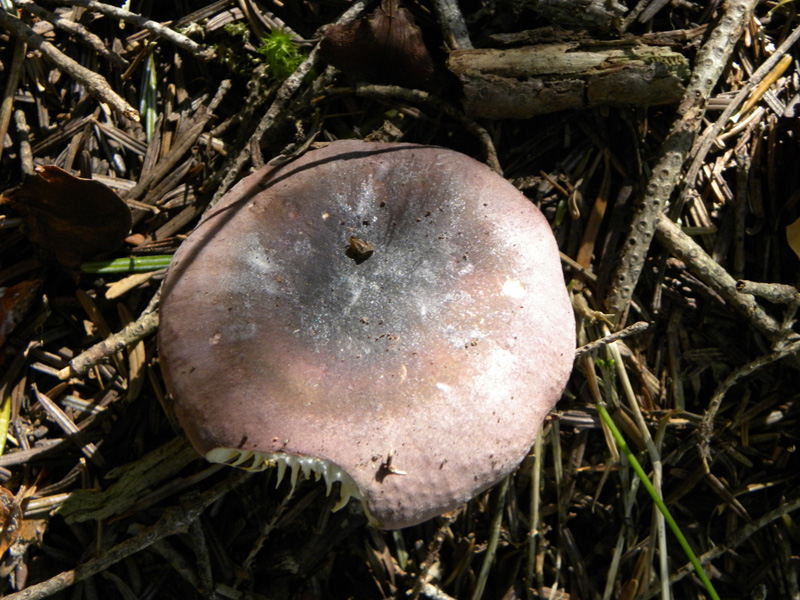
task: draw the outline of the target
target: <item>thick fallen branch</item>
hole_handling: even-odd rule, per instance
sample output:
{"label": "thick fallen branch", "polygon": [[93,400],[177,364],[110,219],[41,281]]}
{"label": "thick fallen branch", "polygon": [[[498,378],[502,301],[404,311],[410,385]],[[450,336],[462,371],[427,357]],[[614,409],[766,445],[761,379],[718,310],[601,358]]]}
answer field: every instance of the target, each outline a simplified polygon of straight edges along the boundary
{"label": "thick fallen branch", "polygon": [[682,55],[668,48],[632,42],[608,42],[578,40],[561,43],[543,44],[507,49],[454,50],[448,60],[448,67],[459,79],[463,86],[465,112],[471,116],[494,119],[523,118],[566,110],[612,105],[651,106],[676,103],[681,99],[689,72],[688,62]]}

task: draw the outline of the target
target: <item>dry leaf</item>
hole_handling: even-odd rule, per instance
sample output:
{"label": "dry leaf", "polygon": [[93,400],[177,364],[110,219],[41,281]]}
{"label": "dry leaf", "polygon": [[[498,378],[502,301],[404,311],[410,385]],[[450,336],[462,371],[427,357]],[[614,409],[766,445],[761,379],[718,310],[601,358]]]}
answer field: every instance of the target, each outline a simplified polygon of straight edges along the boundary
{"label": "dry leaf", "polygon": [[786,233],[787,241],[790,247],[800,259],[800,218],[786,227]]}
{"label": "dry leaf", "polygon": [[345,72],[364,78],[371,82],[393,84],[435,92],[437,86],[435,65],[423,40],[422,33],[408,10],[399,7],[398,0],[382,0],[381,7],[366,17],[348,24],[331,26],[325,33],[320,45],[320,53],[326,61]]}
{"label": "dry leaf", "polygon": [[20,508],[13,494],[3,487],[0,487],[0,557],[2,557],[8,549],[16,540],[19,534],[19,528],[22,520]]}
{"label": "dry leaf", "polygon": [[131,210],[113,191],[103,184],[93,180],[78,178],[55,166],[37,166],[35,176],[26,179],[23,185],[9,193],[0,203],[9,204],[23,216],[28,237],[31,241],[50,254],[61,264],[71,270],[76,270],[82,262],[107,255],[121,246],[131,227]]}
{"label": "dry leaf", "polygon": [[41,285],[41,280],[27,280],[7,288],[0,288],[0,348],[4,345],[6,338],[25,317],[36,299]]}

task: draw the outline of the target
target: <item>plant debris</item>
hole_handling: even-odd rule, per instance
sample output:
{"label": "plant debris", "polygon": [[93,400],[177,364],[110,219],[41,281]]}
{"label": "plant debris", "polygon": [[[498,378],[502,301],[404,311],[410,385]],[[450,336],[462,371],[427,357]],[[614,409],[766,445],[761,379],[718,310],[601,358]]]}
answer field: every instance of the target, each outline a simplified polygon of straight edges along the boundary
{"label": "plant debris", "polygon": [[[0,456],[0,594],[7,598],[438,598],[708,598],[683,550],[600,418],[598,402],[605,406],[721,598],[799,598],[800,500],[797,292],[800,276],[796,222],[800,219],[797,44],[800,22],[794,3],[739,0],[709,3],[581,0],[578,11],[558,1],[481,3],[411,0],[377,6],[346,0],[265,3],[255,0],[133,2],[125,9],[92,0],[3,0],[0,9],[0,193],[19,189],[16,204],[0,206],[0,329],[0,433],[6,444]],[[371,530],[356,503],[334,514],[323,485],[301,480],[294,491],[271,470],[253,475],[193,458],[176,423],[161,375],[155,341],[161,272],[80,272],[80,265],[96,254],[132,261],[173,254],[204,213],[246,175],[268,162],[277,166],[322,143],[351,138],[442,145],[488,162],[539,206],[555,232],[579,324],[581,355],[566,392],[525,462],[512,476],[453,513],[395,533]],[[501,112],[486,120],[470,114],[460,86],[476,80],[469,71],[450,76],[442,51],[477,49],[495,57],[519,45],[573,43],[591,54],[593,40],[621,51],[631,42],[670,48],[668,65],[603,64],[606,73],[637,78],[675,66],[692,71],[678,104],[631,106],[615,94],[594,107],[520,119]],[[407,60],[424,44],[423,74],[398,80],[386,58],[375,58],[378,80],[357,68],[345,75],[325,63],[318,47],[325,31],[359,31],[389,5],[395,19],[414,13],[397,35]],[[503,85],[535,93],[538,85],[523,74],[504,77]],[[265,39],[277,30],[282,54],[266,52]],[[431,65],[453,83],[427,86]],[[122,200],[95,201],[100,185]],[[290,54],[303,62],[280,72]]]}

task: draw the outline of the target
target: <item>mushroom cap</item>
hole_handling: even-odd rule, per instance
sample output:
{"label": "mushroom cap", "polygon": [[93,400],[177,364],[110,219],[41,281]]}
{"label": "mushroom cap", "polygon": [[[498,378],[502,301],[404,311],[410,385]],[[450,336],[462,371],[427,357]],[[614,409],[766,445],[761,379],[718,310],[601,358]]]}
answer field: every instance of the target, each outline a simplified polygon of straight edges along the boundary
{"label": "mushroom cap", "polygon": [[[385,529],[404,528],[456,508],[512,471],[527,454],[544,419],[559,398],[571,372],[575,342],[573,314],[563,280],[557,246],[545,217],[518,190],[484,165],[453,150],[402,143],[383,144],[339,140],[279,167],[265,167],[243,180],[215,206],[177,251],[163,288],[159,339],[161,363],[179,420],[197,451],[219,461],[234,456],[250,458],[293,456],[320,462],[339,479],[350,479],[375,523]],[[352,239],[367,244],[368,252],[360,254]]]}

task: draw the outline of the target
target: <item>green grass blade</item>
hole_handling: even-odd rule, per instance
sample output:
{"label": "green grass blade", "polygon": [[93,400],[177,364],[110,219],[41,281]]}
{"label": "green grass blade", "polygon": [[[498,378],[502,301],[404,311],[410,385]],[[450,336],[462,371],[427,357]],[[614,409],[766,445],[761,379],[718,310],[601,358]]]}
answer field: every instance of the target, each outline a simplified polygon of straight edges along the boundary
{"label": "green grass blade", "polygon": [[663,515],[668,525],[677,539],[706,589],[713,600],[719,600],[719,597],[698,559],[667,507],[656,491],[644,470],[628,446],[624,438],[602,402],[597,402],[596,406],[599,414],[610,430],[618,446],[626,456],[629,462],[656,505]]}
{"label": "green grass blade", "polygon": [[85,273],[96,274],[125,273],[140,273],[158,270],[168,267],[172,258],[172,255],[153,255],[155,256],[132,257],[109,260],[86,262],[81,265],[81,271]]}

